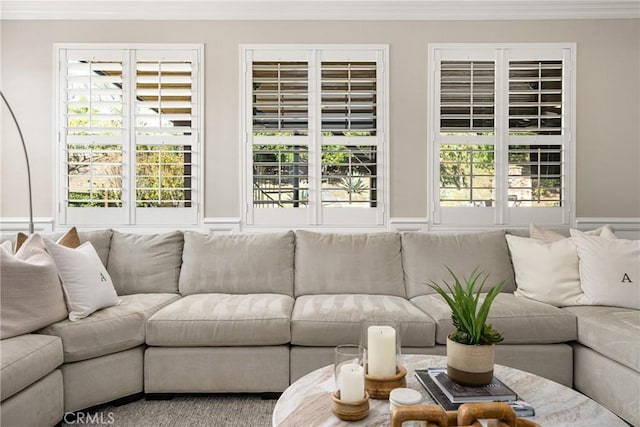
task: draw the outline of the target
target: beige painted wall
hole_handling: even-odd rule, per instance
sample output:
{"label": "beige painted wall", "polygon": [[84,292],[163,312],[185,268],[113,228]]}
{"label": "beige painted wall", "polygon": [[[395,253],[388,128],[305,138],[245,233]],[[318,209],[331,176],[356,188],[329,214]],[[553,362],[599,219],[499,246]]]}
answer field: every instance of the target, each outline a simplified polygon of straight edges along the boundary
{"label": "beige painted wall", "polygon": [[[54,217],[53,189],[55,142],[53,136],[53,42],[196,42],[206,44],[206,110],[205,217],[239,217],[239,212],[238,65],[239,43],[385,43],[390,45],[390,71],[391,217],[427,217],[427,149],[426,145],[427,89],[427,45],[431,42],[577,42],[577,217],[640,217],[640,20],[581,20],[577,21],[325,22],[242,22],[195,21],[191,22],[115,21],[1,21],[1,86],[21,122],[31,156],[35,196],[35,217]],[[7,112],[3,109],[1,150],[0,217],[24,217],[27,213],[26,183],[20,144]]]}

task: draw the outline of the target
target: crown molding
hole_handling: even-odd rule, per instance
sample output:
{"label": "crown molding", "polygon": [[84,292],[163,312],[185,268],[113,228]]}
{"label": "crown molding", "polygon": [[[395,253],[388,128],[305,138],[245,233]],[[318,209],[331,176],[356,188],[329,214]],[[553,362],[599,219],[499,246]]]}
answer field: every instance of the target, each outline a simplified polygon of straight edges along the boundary
{"label": "crown molding", "polygon": [[182,0],[0,0],[0,15],[2,20],[546,20],[569,19],[640,19],[640,0]]}

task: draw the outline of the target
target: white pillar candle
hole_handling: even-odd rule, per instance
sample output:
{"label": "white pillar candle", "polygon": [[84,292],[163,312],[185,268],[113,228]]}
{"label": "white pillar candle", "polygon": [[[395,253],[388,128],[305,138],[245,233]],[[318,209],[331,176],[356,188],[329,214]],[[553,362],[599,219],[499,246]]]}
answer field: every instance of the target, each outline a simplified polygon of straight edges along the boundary
{"label": "white pillar candle", "polygon": [[396,332],[394,328],[390,326],[369,326],[367,338],[368,346],[368,375],[375,376],[392,376],[396,374]]}
{"label": "white pillar candle", "polygon": [[356,402],[362,400],[364,397],[364,368],[356,363],[348,363],[341,366],[338,379],[338,384],[340,391],[340,400],[346,402]]}

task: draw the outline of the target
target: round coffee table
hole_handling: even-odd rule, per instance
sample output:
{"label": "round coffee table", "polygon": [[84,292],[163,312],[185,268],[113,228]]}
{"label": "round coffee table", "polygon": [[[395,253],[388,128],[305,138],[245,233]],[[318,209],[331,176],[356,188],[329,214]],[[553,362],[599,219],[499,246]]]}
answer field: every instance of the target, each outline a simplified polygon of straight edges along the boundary
{"label": "round coffee table", "polygon": [[[520,397],[535,408],[536,416],[528,418],[543,426],[588,426],[629,427],[626,423],[608,410],[582,394],[562,385],[533,374],[500,365],[495,365],[494,374],[513,389]],[[334,371],[333,364],[309,373],[290,385],[279,398],[274,409],[272,421],[273,426],[355,426],[390,425],[389,400],[370,400],[370,412],[366,419],[356,422],[343,422],[331,413],[331,393],[335,390]],[[422,404],[435,404],[428,393],[419,383],[414,375],[415,369],[446,366],[446,356],[404,355],[403,359],[407,370],[407,387],[419,391],[423,397]]]}

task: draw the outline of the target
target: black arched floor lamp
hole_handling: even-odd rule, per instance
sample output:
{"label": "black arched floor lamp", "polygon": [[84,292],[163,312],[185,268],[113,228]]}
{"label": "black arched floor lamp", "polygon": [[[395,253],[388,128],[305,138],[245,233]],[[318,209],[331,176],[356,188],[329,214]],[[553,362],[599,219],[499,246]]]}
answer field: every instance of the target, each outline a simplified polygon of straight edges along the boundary
{"label": "black arched floor lamp", "polygon": [[19,125],[16,117],[10,105],[4,95],[2,91],[0,91],[0,94],[10,113],[17,128],[22,144],[24,152],[26,164],[27,171],[28,185],[29,207],[29,233],[33,235],[34,231],[33,207],[32,196],[31,177],[30,170],[29,159],[25,142],[21,129]]}

